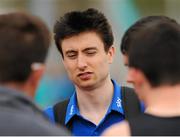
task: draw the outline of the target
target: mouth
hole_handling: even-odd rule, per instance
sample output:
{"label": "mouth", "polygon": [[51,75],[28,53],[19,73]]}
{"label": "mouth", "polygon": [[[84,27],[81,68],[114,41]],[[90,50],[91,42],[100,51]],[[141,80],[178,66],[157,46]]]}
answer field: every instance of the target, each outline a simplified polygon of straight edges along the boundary
{"label": "mouth", "polygon": [[79,74],[78,73],[78,77],[82,80],[89,80],[91,78],[92,72],[84,72]]}

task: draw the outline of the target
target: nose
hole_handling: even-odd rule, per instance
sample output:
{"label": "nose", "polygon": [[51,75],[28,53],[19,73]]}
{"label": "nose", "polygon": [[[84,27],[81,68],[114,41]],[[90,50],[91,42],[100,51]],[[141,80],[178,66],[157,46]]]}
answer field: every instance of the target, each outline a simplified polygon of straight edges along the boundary
{"label": "nose", "polygon": [[81,70],[83,70],[87,67],[87,63],[85,57],[84,57],[81,55],[79,55],[77,61],[78,68]]}

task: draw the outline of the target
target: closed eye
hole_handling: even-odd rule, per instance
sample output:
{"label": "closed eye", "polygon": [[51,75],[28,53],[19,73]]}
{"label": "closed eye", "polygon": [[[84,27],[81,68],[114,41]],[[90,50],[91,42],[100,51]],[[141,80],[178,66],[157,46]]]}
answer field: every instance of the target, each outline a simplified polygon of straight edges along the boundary
{"label": "closed eye", "polygon": [[83,51],[86,55],[91,56],[95,55],[97,53],[97,49],[95,48],[88,48]]}
{"label": "closed eye", "polygon": [[66,53],[66,57],[70,58],[71,59],[75,59],[76,58],[78,53],[74,51],[69,51],[67,52]]}
{"label": "closed eye", "polygon": [[96,51],[89,51],[85,53],[88,55],[93,55],[97,53]]}

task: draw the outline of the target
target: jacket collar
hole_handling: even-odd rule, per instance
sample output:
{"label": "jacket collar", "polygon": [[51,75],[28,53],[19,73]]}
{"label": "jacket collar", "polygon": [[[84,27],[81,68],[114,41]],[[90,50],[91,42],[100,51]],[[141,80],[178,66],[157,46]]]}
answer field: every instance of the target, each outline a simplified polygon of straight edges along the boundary
{"label": "jacket collar", "polygon": [[[124,115],[124,111],[122,107],[122,103],[121,88],[117,83],[116,81],[112,80],[112,81],[114,88],[114,93],[111,104],[108,110],[106,115],[110,113],[112,112],[110,111],[115,111],[120,113]],[[75,115],[80,116],[81,116],[78,108],[77,101],[77,97],[76,92],[74,92],[70,99],[69,103],[68,104],[66,113],[65,124],[67,124]]]}

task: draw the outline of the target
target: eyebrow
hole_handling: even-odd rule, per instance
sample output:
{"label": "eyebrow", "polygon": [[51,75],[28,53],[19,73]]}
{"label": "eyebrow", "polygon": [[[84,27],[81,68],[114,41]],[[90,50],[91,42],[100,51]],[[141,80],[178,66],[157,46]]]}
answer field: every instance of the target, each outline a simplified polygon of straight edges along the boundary
{"label": "eyebrow", "polygon": [[97,50],[97,48],[95,47],[90,47],[83,50],[83,52],[85,52],[91,50]]}
{"label": "eyebrow", "polygon": [[77,51],[73,50],[69,50],[65,52],[66,55],[70,53],[75,53]]}
{"label": "eyebrow", "polygon": [[[91,50],[97,50],[97,48],[95,47],[90,47],[85,49],[81,52],[85,52]],[[78,51],[72,50],[67,50],[65,53],[66,55],[72,53],[76,53]]]}

